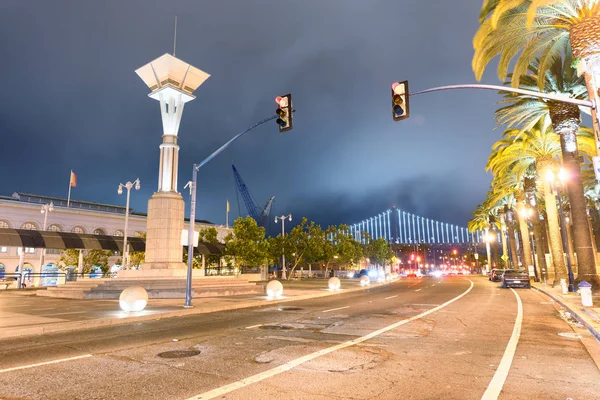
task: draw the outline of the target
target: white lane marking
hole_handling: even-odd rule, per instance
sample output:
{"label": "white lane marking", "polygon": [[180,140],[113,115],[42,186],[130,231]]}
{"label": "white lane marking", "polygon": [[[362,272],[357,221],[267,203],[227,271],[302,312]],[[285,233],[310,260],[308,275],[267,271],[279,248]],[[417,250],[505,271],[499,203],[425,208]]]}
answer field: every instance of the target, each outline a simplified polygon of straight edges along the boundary
{"label": "white lane marking", "polygon": [[423,289],[416,289],[415,292],[421,291]]}
{"label": "white lane marking", "polygon": [[397,295],[393,295],[395,296],[390,296],[385,298],[385,300],[391,299],[399,296]]}
{"label": "white lane marking", "polygon": [[60,363],[89,357],[92,357],[92,354],[84,354],[86,355],[82,355],[68,358],[44,362],[33,364],[22,366],[9,368],[0,370],[0,373],[5,373],[7,372],[19,370],[32,368],[45,365]]}
{"label": "white lane marking", "polygon": [[520,297],[515,290],[511,288],[517,300],[517,315],[512,334],[500,363],[491,381],[481,399],[484,400],[494,400],[498,399],[510,369],[516,350],[520,335],[523,316],[523,307]]}
{"label": "white lane marking", "polygon": [[251,329],[259,327],[263,325],[264,324],[256,324],[258,325],[254,325],[246,327],[245,329]]}
{"label": "white lane marking", "polygon": [[338,310],[345,309],[349,308],[351,306],[343,306],[345,307],[341,307],[327,310],[322,311],[322,313],[324,313]]}
{"label": "white lane marking", "polygon": [[359,344],[387,332],[400,326],[419,319],[453,303],[463,297],[471,291],[475,284],[469,278],[470,286],[466,291],[454,298],[444,303],[439,306],[407,319],[402,320],[361,337],[342,343],[317,351],[291,361],[282,365],[218,388],[209,391],[189,398],[188,400],[202,400],[213,399],[219,397],[236,390],[261,381],[290,370],[302,364],[324,355],[328,354],[341,349]]}

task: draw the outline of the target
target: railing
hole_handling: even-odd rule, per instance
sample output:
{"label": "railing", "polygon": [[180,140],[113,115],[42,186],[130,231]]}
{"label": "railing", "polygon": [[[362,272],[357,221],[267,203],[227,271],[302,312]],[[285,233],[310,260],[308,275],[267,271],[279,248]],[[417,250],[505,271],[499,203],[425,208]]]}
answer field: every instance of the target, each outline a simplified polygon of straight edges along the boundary
{"label": "railing", "polygon": [[61,283],[66,283],[67,279],[67,273],[51,271],[53,272],[41,272],[43,273],[25,272],[22,274],[18,272],[14,273],[6,273],[0,274],[0,280],[4,283],[0,283],[8,286],[8,281],[12,280],[17,282],[16,289],[24,289],[32,285],[34,278],[41,278],[41,287],[56,286]]}

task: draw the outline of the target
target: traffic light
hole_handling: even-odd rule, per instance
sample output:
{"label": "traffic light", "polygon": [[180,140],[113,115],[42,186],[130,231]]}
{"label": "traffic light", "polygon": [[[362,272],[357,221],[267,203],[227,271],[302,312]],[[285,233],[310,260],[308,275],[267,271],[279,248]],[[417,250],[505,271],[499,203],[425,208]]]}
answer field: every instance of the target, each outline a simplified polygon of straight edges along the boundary
{"label": "traffic light", "polygon": [[408,118],[410,113],[409,100],[408,81],[401,82],[396,82],[392,84],[392,89],[391,93],[392,97],[392,105],[393,117],[394,121],[399,121]]}
{"label": "traffic light", "polygon": [[280,132],[285,132],[293,129],[293,116],[292,99],[291,94],[287,94],[283,96],[278,96],[275,100],[278,106],[276,113],[278,117],[275,122],[278,124]]}

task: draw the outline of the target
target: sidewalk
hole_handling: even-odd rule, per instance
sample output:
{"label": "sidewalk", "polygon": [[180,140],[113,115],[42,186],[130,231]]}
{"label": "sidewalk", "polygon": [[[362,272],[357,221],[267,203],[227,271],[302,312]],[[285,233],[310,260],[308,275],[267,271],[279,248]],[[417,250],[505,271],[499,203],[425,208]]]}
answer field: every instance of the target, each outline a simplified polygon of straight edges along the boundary
{"label": "sidewalk", "polygon": [[196,298],[191,301],[195,308],[183,309],[184,299],[149,299],[147,307],[141,312],[125,312],[120,309],[118,300],[77,300],[35,296],[35,290],[22,291],[16,290],[0,290],[0,339],[12,338],[118,325],[178,316],[183,316],[262,306],[321,297],[362,290],[381,285],[372,283],[369,287],[361,287],[358,279],[341,280],[342,291],[332,292],[327,289],[328,280],[316,279],[317,280],[283,282],[284,290],[282,298],[269,301],[265,295],[249,295]]}
{"label": "sidewalk", "polygon": [[596,295],[593,296],[593,307],[583,307],[581,301],[581,297],[579,293],[571,293],[563,294],[560,286],[558,285],[553,288],[549,285],[546,286],[541,283],[533,283],[531,287],[547,295],[570,312],[572,316],[576,319],[600,342],[600,296]]}

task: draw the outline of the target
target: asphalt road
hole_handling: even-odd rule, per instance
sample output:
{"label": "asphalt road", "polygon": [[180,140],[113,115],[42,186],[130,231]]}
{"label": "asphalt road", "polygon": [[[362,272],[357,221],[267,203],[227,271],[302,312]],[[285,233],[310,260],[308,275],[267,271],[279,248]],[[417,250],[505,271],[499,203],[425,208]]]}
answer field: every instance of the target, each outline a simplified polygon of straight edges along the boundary
{"label": "asphalt road", "polygon": [[[407,280],[359,292],[250,309],[167,319],[115,327],[0,342],[0,399],[187,399],[191,398],[268,399],[482,399],[600,399],[600,370],[576,334],[586,336],[585,331],[572,327],[548,298],[532,290],[506,290],[480,277],[454,277],[439,279],[428,278]],[[199,354],[182,358],[162,358],[159,354],[172,351],[194,351]],[[523,325],[515,327],[520,318]]]}

